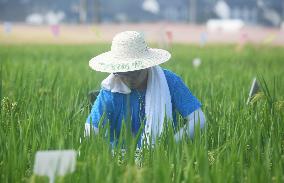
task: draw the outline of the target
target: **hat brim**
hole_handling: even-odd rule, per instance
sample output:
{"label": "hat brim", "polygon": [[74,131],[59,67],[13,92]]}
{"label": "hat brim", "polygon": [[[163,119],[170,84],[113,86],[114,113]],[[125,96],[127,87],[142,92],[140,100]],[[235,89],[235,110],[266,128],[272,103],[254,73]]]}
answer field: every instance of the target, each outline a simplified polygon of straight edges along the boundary
{"label": "hat brim", "polygon": [[97,71],[110,73],[119,72],[125,72],[139,70],[147,68],[158,65],[167,61],[171,58],[171,54],[167,51],[162,49],[153,48],[149,48],[144,54],[139,56],[140,57],[118,57],[114,55],[111,51],[106,52],[97,56],[93,58],[89,61],[89,65],[92,69]]}

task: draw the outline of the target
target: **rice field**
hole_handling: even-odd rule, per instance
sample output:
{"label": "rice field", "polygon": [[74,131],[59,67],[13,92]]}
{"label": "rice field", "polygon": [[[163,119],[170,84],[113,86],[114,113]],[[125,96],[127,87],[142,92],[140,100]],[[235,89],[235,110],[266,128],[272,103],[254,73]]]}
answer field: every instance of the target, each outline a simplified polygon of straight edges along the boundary
{"label": "rice field", "polygon": [[[88,60],[93,56],[109,49],[109,44],[98,45],[0,45],[0,97],[1,101],[0,130],[0,182],[48,182],[48,178],[34,175],[33,168],[36,151],[43,150],[73,149],[77,151],[77,158],[76,171],[63,177],[57,177],[55,182],[164,182],[284,182],[284,47],[278,47],[247,45],[241,50],[236,50],[236,45],[207,45],[203,48],[192,45],[175,45],[169,50],[172,54],[171,60],[161,66],[179,74],[192,92],[202,103],[202,107],[207,119],[206,129],[200,133],[196,131],[194,140],[185,139],[179,143],[174,142],[172,129],[168,129],[155,146],[151,148],[144,148],[137,153],[135,146],[135,138],[128,138],[127,128],[122,136],[126,139],[124,156],[119,148],[111,149],[104,134],[107,127],[99,135],[84,139],[84,124],[89,111],[89,103],[87,95],[89,91],[100,88],[100,83],[108,74],[91,71],[88,65]],[[252,80],[256,75],[259,79],[263,91],[255,96],[250,104],[246,103]],[[192,60],[197,57],[201,59],[201,65],[197,68],[193,67]]]}

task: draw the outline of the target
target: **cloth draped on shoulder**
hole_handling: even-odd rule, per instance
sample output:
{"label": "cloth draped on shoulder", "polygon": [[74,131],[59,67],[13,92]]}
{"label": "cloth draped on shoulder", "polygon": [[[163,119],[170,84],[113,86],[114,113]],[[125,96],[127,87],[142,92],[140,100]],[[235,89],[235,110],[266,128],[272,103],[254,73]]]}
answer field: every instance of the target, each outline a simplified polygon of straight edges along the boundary
{"label": "cloth draped on shoulder", "polygon": [[[142,140],[146,139],[146,143],[150,144],[150,137],[152,140],[152,144],[154,144],[157,137],[162,134],[165,119],[168,120],[172,120],[172,108],[171,97],[169,87],[166,78],[165,74],[160,66],[155,66],[148,69],[148,76],[146,93],[145,100],[145,112],[146,120],[144,132],[142,136]],[[106,89],[112,92],[119,92],[117,93],[127,94],[131,93],[131,89],[118,77],[117,77],[112,74],[110,74],[107,78],[103,80],[101,84],[102,88]]]}

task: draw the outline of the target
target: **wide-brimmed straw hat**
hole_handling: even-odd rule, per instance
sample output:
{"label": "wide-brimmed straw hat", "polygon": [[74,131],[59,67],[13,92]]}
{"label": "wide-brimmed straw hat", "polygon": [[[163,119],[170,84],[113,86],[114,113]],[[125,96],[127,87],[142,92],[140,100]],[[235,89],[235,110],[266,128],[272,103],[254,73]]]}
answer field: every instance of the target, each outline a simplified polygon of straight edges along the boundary
{"label": "wide-brimmed straw hat", "polygon": [[149,48],[145,42],[143,34],[135,31],[127,31],[116,34],[112,41],[111,50],[107,52],[101,54],[93,58],[89,62],[89,66],[93,69],[97,71],[112,73],[119,72],[125,72],[138,70],[148,68],[153,66],[158,65],[167,61],[170,59],[171,55],[168,51],[161,49],[153,48]]}

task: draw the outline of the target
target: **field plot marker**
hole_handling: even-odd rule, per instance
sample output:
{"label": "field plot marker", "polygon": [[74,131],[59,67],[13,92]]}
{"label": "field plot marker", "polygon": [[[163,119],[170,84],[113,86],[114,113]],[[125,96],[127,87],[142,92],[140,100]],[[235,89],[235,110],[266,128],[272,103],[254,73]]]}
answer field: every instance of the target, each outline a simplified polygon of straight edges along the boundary
{"label": "field plot marker", "polygon": [[58,37],[60,34],[60,26],[56,24],[55,25],[51,25],[50,28],[51,32],[54,37]]}
{"label": "field plot marker", "polygon": [[12,23],[8,22],[4,22],[3,27],[4,25],[4,31],[6,34],[10,34],[12,31]]}
{"label": "field plot marker", "polygon": [[206,32],[201,32],[200,35],[200,47],[204,47],[206,45],[207,41],[207,37],[208,37]]}
{"label": "field plot marker", "polygon": [[194,67],[194,68],[198,68],[201,64],[202,62],[200,58],[197,57],[193,59],[192,64]]}
{"label": "field plot marker", "polygon": [[51,151],[38,151],[36,154],[34,168],[34,172],[36,175],[43,176],[48,176],[49,178],[49,182],[52,183],[56,180],[55,179],[56,175],[63,176],[68,173],[71,173],[75,171],[76,159],[76,152],[73,150],[55,150]]}
{"label": "field plot marker", "polygon": [[247,104],[249,104],[249,103],[252,99],[254,95],[260,91],[260,88],[258,82],[256,78],[254,78],[252,83],[248,98],[247,100]]}

